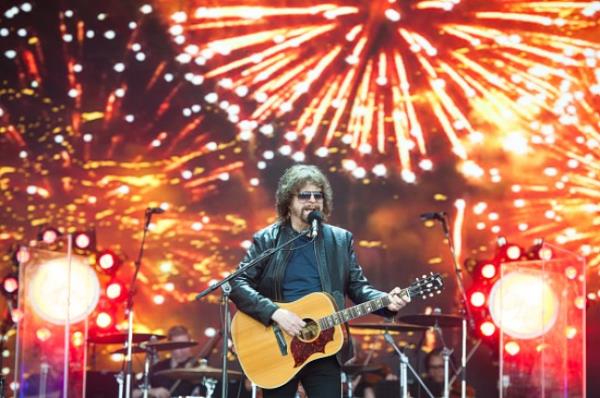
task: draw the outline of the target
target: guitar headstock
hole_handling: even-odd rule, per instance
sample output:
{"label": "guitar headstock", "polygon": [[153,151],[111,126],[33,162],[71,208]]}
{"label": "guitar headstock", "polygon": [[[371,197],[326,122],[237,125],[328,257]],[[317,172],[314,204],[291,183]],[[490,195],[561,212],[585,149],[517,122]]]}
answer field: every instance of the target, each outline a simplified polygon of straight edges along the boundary
{"label": "guitar headstock", "polygon": [[443,280],[442,276],[438,273],[430,272],[430,275],[424,275],[421,277],[416,279],[407,289],[409,294],[411,298],[415,297],[420,296],[424,299],[428,297],[433,297],[434,294],[440,294],[443,287]]}

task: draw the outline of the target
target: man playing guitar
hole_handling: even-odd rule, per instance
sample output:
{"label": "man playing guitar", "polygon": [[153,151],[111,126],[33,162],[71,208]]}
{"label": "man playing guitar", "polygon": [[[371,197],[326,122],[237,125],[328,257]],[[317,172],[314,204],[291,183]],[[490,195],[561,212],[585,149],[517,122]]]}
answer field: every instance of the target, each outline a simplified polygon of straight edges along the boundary
{"label": "man playing guitar", "polygon": [[[343,309],[346,296],[356,303],[362,303],[385,296],[387,305],[378,311],[379,315],[392,316],[411,299],[400,295],[401,289],[396,287],[389,294],[376,289],[368,282],[357,260],[354,250],[352,233],[339,227],[324,223],[312,229],[311,234],[298,237],[293,247],[277,252],[233,281],[231,297],[241,311],[268,327],[277,327],[290,336],[300,336],[307,323],[297,314],[280,306],[275,302],[292,302],[315,292],[327,292],[338,307]],[[333,196],[331,187],[327,178],[317,167],[308,165],[295,165],[287,170],[279,181],[276,196],[278,219],[276,223],[261,230],[254,235],[253,243],[242,263],[247,263],[265,251],[291,239],[315,224],[309,221],[309,214],[317,211],[324,221],[331,213]],[[328,398],[341,396],[341,353],[308,361],[290,381],[275,388],[263,390],[263,397],[294,398],[300,381],[310,398]]]}

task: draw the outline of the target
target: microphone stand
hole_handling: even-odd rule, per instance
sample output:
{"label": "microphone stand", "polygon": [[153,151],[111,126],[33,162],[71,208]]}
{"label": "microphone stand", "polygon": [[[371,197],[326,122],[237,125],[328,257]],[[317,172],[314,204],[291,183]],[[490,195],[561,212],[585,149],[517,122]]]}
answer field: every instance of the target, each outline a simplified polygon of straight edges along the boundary
{"label": "microphone stand", "polygon": [[[135,284],[142,262],[146,237],[153,212],[151,209],[147,209],[145,213],[145,221],[142,239],[138,256],[134,263],[135,265],[135,270],[130,285],[126,310],[128,318],[128,330],[127,349],[125,361],[126,361],[125,392],[125,398],[130,398],[131,394],[132,368],[132,355],[133,333],[133,321],[134,315],[133,310],[133,306],[135,291]],[[143,392],[143,398],[148,398],[148,389],[146,385]]]}
{"label": "microphone stand", "polygon": [[221,397],[228,397],[228,380],[227,369],[228,365],[227,360],[229,332],[230,326],[229,300],[229,296],[232,288],[229,282],[248,270],[252,268],[267,258],[281,250],[309,232],[310,228],[280,245],[266,250],[254,259],[247,263],[242,263],[238,269],[220,281],[210,286],[195,296],[195,300],[200,300],[204,297],[220,287],[222,290],[223,319],[222,332],[223,336],[222,361],[222,384]]}
{"label": "microphone stand", "polygon": [[[459,370],[461,373],[461,398],[466,398],[466,349],[467,327],[467,322],[471,330],[474,330],[474,321],[469,307],[467,303],[466,291],[464,287],[462,269],[458,264],[458,263],[452,238],[449,231],[447,215],[443,212],[441,215],[435,218],[441,222],[446,240],[447,240],[453,262],[455,275],[458,287],[460,292],[463,318],[462,323],[462,342],[461,367]],[[447,398],[449,385],[445,384],[445,395]]]}

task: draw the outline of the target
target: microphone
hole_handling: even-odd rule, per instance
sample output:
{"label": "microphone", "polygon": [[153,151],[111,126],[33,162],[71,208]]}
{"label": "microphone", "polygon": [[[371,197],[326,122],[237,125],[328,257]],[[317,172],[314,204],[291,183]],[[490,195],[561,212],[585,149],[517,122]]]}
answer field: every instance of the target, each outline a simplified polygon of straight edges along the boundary
{"label": "microphone", "polygon": [[443,212],[430,212],[424,213],[420,215],[420,219],[423,221],[432,220],[436,220],[441,221],[445,219],[446,213],[442,211]]}
{"label": "microphone", "polygon": [[323,219],[322,213],[320,211],[314,210],[309,213],[308,218],[308,222],[310,226],[310,234],[309,232],[310,237],[314,239],[317,237],[318,233],[319,226]]}
{"label": "microphone", "polygon": [[165,209],[164,209],[160,207],[148,207],[145,212],[147,214],[145,215],[154,214],[160,214],[165,212]]}

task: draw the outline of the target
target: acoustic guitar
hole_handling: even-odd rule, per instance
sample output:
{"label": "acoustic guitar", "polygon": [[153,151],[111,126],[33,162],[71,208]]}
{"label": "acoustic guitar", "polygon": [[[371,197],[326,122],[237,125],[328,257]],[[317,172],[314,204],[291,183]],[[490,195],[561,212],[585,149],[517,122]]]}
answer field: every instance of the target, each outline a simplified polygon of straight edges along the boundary
{"label": "acoustic guitar", "polygon": [[[276,304],[281,307],[299,315],[306,323],[299,336],[292,337],[279,328],[277,324],[267,326],[238,310],[232,320],[231,330],[233,342],[240,363],[245,374],[252,382],[260,387],[270,389],[278,387],[288,382],[307,364],[317,359],[334,355],[342,348],[344,337],[341,324],[381,309],[389,305],[391,301],[389,295],[384,296],[338,311],[333,298],[327,293],[319,292],[313,293],[293,302]],[[441,274],[431,273],[415,280],[408,288],[402,290],[398,295],[411,298],[418,297],[426,298],[440,292],[443,286]]]}

